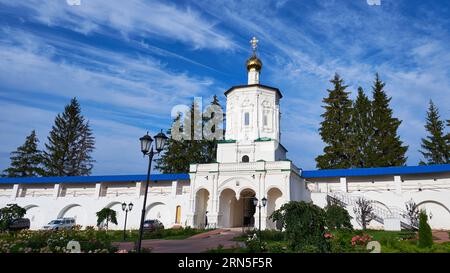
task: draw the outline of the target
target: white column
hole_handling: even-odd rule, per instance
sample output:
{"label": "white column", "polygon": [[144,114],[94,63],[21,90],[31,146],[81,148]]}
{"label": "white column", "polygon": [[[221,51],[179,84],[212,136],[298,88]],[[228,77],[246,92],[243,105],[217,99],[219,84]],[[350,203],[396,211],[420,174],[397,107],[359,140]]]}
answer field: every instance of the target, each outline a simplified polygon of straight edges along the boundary
{"label": "white column", "polygon": [[98,199],[100,198],[102,185],[101,186],[101,182],[97,183],[96,182],[95,189],[95,198]]}
{"label": "white column", "polygon": [[171,195],[173,199],[174,198],[176,197],[177,185],[177,181],[175,180],[176,181],[172,181]]}
{"label": "white column", "polygon": [[401,195],[402,193],[402,183],[401,176],[394,176],[394,180],[395,190],[396,194]]}
{"label": "white column", "polygon": [[340,185],[341,191],[346,192],[348,192],[347,183],[346,177],[340,177]]}
{"label": "white column", "polygon": [[135,188],[135,192],[136,198],[140,198],[141,188],[142,183],[139,181],[137,181],[136,184]]}
{"label": "white column", "polygon": [[54,186],[53,194],[53,198],[56,199],[59,197],[60,189],[61,185],[58,183],[57,182]]}
{"label": "white column", "polygon": [[16,199],[19,193],[20,185],[18,184],[14,184],[13,187],[11,195],[11,199],[14,200]]}

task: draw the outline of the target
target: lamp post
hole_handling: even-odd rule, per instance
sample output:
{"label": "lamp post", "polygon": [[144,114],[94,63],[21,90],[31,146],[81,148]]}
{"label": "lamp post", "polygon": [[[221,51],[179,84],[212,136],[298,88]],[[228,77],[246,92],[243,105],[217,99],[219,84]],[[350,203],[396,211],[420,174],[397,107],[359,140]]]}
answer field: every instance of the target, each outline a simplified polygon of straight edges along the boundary
{"label": "lamp post", "polygon": [[262,198],[261,203],[255,196],[253,199],[253,204],[258,207],[259,211],[259,233],[260,249],[262,248],[261,228],[261,208],[266,206],[267,202],[267,198],[265,197]]}
{"label": "lamp post", "polygon": [[124,242],[126,237],[126,232],[127,216],[128,212],[132,210],[133,206],[133,203],[130,202],[128,205],[124,202],[123,204],[122,202],[122,210],[125,211],[125,219],[124,224],[123,237]]}
{"label": "lamp post", "polygon": [[[148,189],[150,177],[151,167],[152,160],[155,153],[152,146],[153,139],[149,136],[147,131],[147,134],[139,139],[141,144],[141,150],[144,156],[148,155],[149,159],[147,177],[145,187],[144,199],[143,204],[140,223],[139,236],[137,244],[137,252],[141,252],[141,247],[143,232],[143,228],[145,217]],[[154,135],[155,143],[155,150],[158,155],[163,149],[165,144],[168,137],[162,131],[155,136]]]}

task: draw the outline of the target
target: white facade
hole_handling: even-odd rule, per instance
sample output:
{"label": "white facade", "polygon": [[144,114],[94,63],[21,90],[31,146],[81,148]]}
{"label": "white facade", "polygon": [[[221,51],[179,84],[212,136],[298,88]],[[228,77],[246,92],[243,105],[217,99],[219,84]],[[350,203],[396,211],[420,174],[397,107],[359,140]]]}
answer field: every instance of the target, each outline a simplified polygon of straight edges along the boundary
{"label": "white facade", "polygon": [[[138,181],[123,181],[118,182],[80,183],[76,182],[60,183],[49,183],[29,184],[25,182],[20,184],[0,184],[0,208],[10,204],[16,204],[28,210],[25,217],[31,220],[31,229],[39,229],[53,219],[64,217],[74,217],[78,225],[87,226],[96,226],[97,218],[95,214],[103,208],[110,208],[116,210],[118,225],[110,224],[109,229],[124,229],[125,214],[122,210],[122,203],[134,203],[134,209],[128,213],[127,228],[138,229],[143,202],[144,187],[145,183]],[[149,187],[146,219],[159,219],[167,227],[187,224],[182,222],[186,217],[190,189],[189,181],[183,180],[176,181],[165,181],[151,182]]]}
{"label": "white facade", "polygon": [[[150,183],[145,219],[159,219],[167,228],[175,225],[201,227],[230,227],[255,226],[261,221],[261,228],[275,228],[275,224],[269,219],[270,214],[285,203],[293,200],[311,201],[321,207],[326,207],[328,195],[346,202],[348,210],[353,217],[354,202],[359,195],[373,201],[383,222],[371,221],[371,227],[398,230],[405,220],[401,216],[407,202],[412,200],[429,213],[432,229],[450,229],[450,165],[394,168],[385,168],[377,174],[371,169],[328,171],[302,171],[286,158],[286,149],[281,145],[280,128],[280,106],[281,92],[275,88],[259,84],[262,63],[255,55],[256,39],[253,39],[254,55],[247,61],[248,85],[233,87],[227,91],[225,140],[219,142],[217,149],[217,163],[190,165],[190,175],[170,175]],[[142,178],[108,176],[104,177],[44,178],[0,178],[0,207],[14,203],[27,209],[26,217],[31,219],[31,229],[38,229],[51,220],[60,217],[75,217],[77,223],[85,227],[96,225],[96,212],[106,207],[116,210],[119,225],[109,225],[113,229],[123,229],[124,213],[121,208],[122,203],[134,203],[134,209],[128,215],[127,228],[138,228],[144,193]],[[267,205],[261,208],[261,216],[251,201],[255,196],[260,201],[267,198]],[[360,226],[353,220],[354,227]]]}

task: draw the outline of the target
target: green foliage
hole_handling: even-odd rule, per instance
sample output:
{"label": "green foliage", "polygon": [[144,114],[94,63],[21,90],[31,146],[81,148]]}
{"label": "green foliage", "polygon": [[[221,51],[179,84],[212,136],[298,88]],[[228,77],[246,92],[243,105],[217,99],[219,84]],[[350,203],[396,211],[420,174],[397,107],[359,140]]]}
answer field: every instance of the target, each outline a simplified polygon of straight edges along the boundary
{"label": "green foliage", "polygon": [[422,142],[421,146],[422,148],[421,153],[424,157],[425,161],[421,161],[420,164],[446,164],[450,163],[450,142],[447,135],[444,134],[444,121],[440,120],[439,112],[437,108],[430,99],[429,107],[426,118],[427,122],[425,126],[428,135],[426,138],[422,138]]}
{"label": "green foliage", "polygon": [[41,176],[45,173],[43,169],[42,162],[43,161],[42,152],[38,148],[38,139],[35,130],[33,130],[30,135],[26,137],[26,141],[22,146],[18,147],[16,151],[12,152],[10,158],[11,162],[10,167],[4,170],[5,176],[10,177],[26,177]]}
{"label": "green foliage", "polygon": [[76,98],[73,98],[68,106],[66,106],[62,114],[58,114],[56,118],[48,139],[48,144],[45,144],[46,150],[44,153],[44,162],[48,176],[66,176],[89,175],[93,167],[94,160],[90,157],[94,149],[94,145],[95,141],[90,128],[89,122],[85,122],[84,118],[81,114],[81,108]]}
{"label": "green foliage", "polygon": [[7,230],[12,223],[16,220],[22,218],[26,213],[26,209],[25,209],[21,207],[16,204],[7,204],[7,206],[0,209],[0,231],[2,231]]}
{"label": "green foliage", "polygon": [[105,220],[106,222],[106,229],[108,229],[108,225],[110,221],[111,222],[117,225],[116,211],[109,208],[103,208],[103,209],[96,213],[97,217],[97,226],[100,226]]}
{"label": "green foliage", "polygon": [[266,252],[267,250],[267,243],[264,241],[260,240],[260,239],[256,233],[254,233],[253,236],[249,236],[247,240],[245,242],[248,252],[253,253],[259,253]]}
{"label": "green foliage", "polygon": [[350,128],[352,109],[352,101],[348,98],[349,92],[345,91],[348,86],[343,84],[343,79],[336,73],[334,77],[330,82],[335,86],[332,90],[328,90],[328,97],[323,99],[325,112],[321,116],[323,119],[319,131],[323,141],[326,145],[324,149],[324,154],[317,157],[316,160],[316,164],[319,169],[347,168],[351,167],[351,154],[352,146],[348,135]]}
{"label": "green foliage", "polygon": [[431,247],[433,244],[432,230],[427,221],[428,217],[425,211],[421,210],[419,214],[419,237],[418,246],[422,248]]}
{"label": "green foliage", "polygon": [[385,85],[380,79],[377,73],[373,88],[372,113],[372,117],[373,135],[368,145],[372,147],[369,156],[369,160],[370,164],[365,167],[378,167],[401,166],[405,165],[407,159],[405,155],[408,148],[408,146],[402,146],[402,142],[397,133],[398,128],[402,122],[393,116],[393,112],[389,105],[391,98],[388,98],[384,89]]}
{"label": "green foliage", "polygon": [[327,228],[331,230],[338,229],[345,229],[352,230],[353,228],[352,224],[351,223],[351,218],[347,210],[344,208],[336,204],[333,204],[326,207],[325,206],[326,216],[326,224]]}
{"label": "green foliage", "polygon": [[358,89],[358,94],[353,104],[351,123],[350,137],[352,145],[351,167],[358,168],[365,168],[371,166],[370,159],[371,150],[372,148],[369,144],[374,132],[372,124],[372,113],[371,102],[369,98],[365,95],[363,90],[360,86]]}
{"label": "green foliage", "polygon": [[65,253],[69,252],[66,248],[68,242],[73,240],[80,242],[81,251],[85,253],[113,253],[117,251],[117,248],[113,246],[109,236],[105,231],[85,230],[86,231],[74,230],[42,231],[37,231],[23,230],[16,233],[15,236],[4,236],[0,237],[0,253]]}
{"label": "green foliage", "polygon": [[[212,136],[203,134],[203,126],[206,126],[212,117],[206,117],[195,120],[194,117],[202,117],[202,113],[197,104],[193,102],[189,111],[185,115],[192,118],[181,119],[181,116],[177,116],[173,122],[172,128],[166,132],[172,136],[167,141],[167,143],[161,156],[155,160],[157,169],[163,173],[185,173],[189,172],[189,164],[198,163],[208,163],[215,162],[216,158],[216,153],[217,139]],[[214,96],[214,100],[206,110],[205,112],[211,114],[210,111],[216,107],[220,106],[216,96]],[[190,139],[176,139],[172,133],[175,128],[174,134],[178,131],[190,137]],[[213,127],[211,131],[215,132],[222,129]]]}
{"label": "green foliage", "polygon": [[275,221],[280,221],[286,233],[286,237],[289,246],[292,250],[300,252],[312,252],[310,251],[324,252],[328,251],[329,245],[324,237],[325,231],[325,213],[323,209],[311,203],[292,201],[285,204],[279,209],[274,212],[270,217]]}

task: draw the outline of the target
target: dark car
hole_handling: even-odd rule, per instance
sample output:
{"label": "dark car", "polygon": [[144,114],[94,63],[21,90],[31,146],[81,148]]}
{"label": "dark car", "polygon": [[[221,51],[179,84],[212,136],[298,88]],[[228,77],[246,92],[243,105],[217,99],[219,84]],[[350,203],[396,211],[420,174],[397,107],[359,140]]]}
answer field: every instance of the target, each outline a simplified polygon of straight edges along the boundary
{"label": "dark car", "polygon": [[14,221],[9,225],[8,229],[12,231],[22,230],[25,229],[29,229],[30,227],[30,220],[27,218],[21,218]]}
{"label": "dark car", "polygon": [[164,229],[164,225],[158,220],[155,219],[151,220],[145,220],[144,223],[143,227],[144,231],[153,231],[157,230]]}

